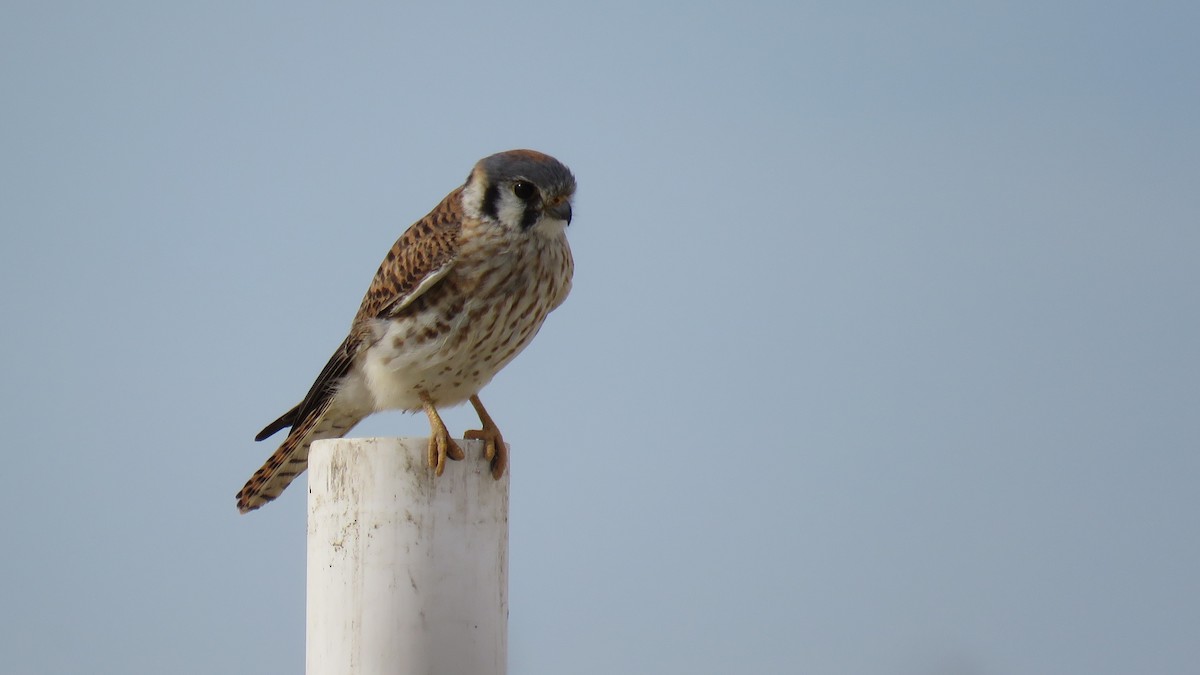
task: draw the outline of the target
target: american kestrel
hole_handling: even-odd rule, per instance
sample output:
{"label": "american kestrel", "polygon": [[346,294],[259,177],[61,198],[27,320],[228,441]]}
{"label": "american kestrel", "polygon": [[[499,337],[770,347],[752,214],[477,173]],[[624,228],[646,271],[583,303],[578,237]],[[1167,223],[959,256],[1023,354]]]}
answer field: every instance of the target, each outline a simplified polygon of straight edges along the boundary
{"label": "american kestrel", "polygon": [[484,440],[492,475],[499,480],[507,467],[507,450],[500,432],[478,398],[479,391],[530,342],[550,312],[563,303],[571,288],[573,260],[564,231],[571,220],[575,180],[569,169],[553,157],[531,150],[514,150],[486,157],[476,164],[463,185],[450,192],[431,212],[402,233],[378,269],[345,338],[301,402],[262,430],[255,439],[260,441],[289,426],[287,438],[237,495],[238,509],[245,514],[276,498],[306,467],[311,442],[344,435],[369,414],[385,410],[425,411],[431,427],[427,462],[441,476],[447,460],[465,457],[439,416],[438,408],[471,401],[483,428],[465,432],[465,438]]}

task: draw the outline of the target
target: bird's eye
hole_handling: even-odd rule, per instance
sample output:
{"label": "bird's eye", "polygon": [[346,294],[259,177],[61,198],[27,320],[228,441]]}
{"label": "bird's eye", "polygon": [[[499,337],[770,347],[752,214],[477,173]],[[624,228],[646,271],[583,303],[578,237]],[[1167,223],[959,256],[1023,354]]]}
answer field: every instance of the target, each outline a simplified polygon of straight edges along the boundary
{"label": "bird's eye", "polygon": [[533,197],[536,192],[536,188],[532,183],[525,181],[517,181],[512,185],[513,194],[523,201],[526,201],[532,197]]}

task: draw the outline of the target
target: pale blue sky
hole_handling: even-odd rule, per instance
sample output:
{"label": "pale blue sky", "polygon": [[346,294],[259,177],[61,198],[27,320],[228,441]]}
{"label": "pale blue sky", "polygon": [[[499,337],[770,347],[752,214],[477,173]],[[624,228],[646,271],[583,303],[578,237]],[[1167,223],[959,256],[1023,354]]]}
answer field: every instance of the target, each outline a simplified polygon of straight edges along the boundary
{"label": "pale blue sky", "polygon": [[[263,511],[239,517],[232,495],[275,446],[252,443],[253,433],[299,399],[344,333],[371,275],[392,241],[493,151],[529,146],[556,155],[577,173],[575,291],[529,348],[483,394],[512,446],[510,673],[524,675],[797,673],[927,675],[1193,673],[1200,660],[1200,74],[1200,4],[1178,3],[548,3],[8,3],[0,11],[0,204],[6,490],[0,491],[0,649],[6,673],[294,673],[303,671],[305,494],[301,483]],[[424,435],[425,419],[389,413],[363,423],[360,435]],[[468,407],[445,416],[457,431],[474,422]]]}

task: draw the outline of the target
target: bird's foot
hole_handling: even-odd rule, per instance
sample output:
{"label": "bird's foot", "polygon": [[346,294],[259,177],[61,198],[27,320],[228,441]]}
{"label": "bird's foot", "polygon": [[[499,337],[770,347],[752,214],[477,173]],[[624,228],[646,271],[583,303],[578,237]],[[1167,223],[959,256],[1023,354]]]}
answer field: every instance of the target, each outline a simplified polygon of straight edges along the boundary
{"label": "bird's foot", "polygon": [[495,480],[499,480],[505,473],[508,463],[508,449],[499,429],[484,408],[478,396],[472,396],[470,400],[480,418],[483,429],[469,430],[464,433],[464,438],[485,441],[485,448],[484,457],[489,461],[492,475]]}
{"label": "bird's foot", "polygon": [[442,433],[435,433],[429,438],[428,455],[429,466],[435,470],[435,475],[440,476],[444,473],[447,458],[452,460],[459,461],[465,457],[465,453],[454,440],[450,438],[449,434],[443,431]]}
{"label": "bird's foot", "polygon": [[424,409],[429,419],[431,427],[431,433],[428,446],[428,465],[435,470],[435,475],[441,476],[445,468],[447,458],[457,461],[464,459],[465,453],[451,437],[432,402],[427,396],[422,396]]}

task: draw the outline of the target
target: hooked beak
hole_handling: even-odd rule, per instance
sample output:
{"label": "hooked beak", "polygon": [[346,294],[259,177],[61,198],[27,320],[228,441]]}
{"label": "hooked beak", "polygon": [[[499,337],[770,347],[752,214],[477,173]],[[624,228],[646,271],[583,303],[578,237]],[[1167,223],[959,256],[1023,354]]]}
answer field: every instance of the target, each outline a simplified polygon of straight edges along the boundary
{"label": "hooked beak", "polygon": [[565,199],[558,202],[548,205],[545,210],[546,214],[550,217],[559,220],[563,220],[569,225],[572,219],[572,210],[570,202]]}

